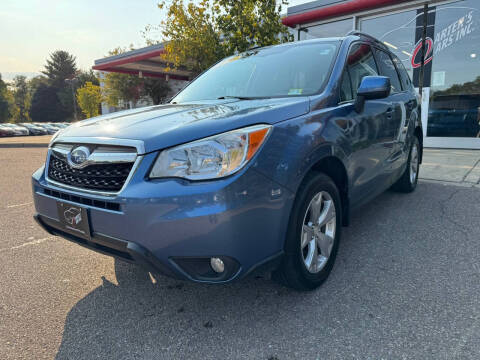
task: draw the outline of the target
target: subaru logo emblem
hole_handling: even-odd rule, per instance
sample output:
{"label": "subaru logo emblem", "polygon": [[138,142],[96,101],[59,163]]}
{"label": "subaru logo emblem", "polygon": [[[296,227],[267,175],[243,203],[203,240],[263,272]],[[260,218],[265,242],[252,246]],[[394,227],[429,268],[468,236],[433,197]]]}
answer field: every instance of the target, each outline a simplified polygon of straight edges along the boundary
{"label": "subaru logo emblem", "polygon": [[68,154],[67,159],[70,166],[74,168],[81,168],[87,165],[87,162],[90,155],[90,152],[88,148],[83,146],[82,146],[75,148]]}

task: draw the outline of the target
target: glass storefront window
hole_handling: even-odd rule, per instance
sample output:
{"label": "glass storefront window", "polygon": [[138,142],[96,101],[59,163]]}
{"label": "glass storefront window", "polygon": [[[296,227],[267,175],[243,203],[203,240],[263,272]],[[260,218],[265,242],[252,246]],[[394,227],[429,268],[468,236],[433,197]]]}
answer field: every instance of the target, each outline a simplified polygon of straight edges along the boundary
{"label": "glass storefront window", "polygon": [[480,0],[465,0],[439,6],[431,10],[435,17],[435,27],[433,43],[433,49],[432,72],[427,129],[427,136],[434,137],[480,137]]}
{"label": "glass storefront window", "polygon": [[416,42],[417,18],[422,15],[417,14],[416,9],[404,12],[367,19],[360,20],[360,30],[375,37],[381,41],[399,58],[409,74],[413,79],[413,68],[411,62],[412,51],[415,47]]}
{"label": "glass storefront window", "polygon": [[353,29],[353,17],[348,19],[342,20],[329,23],[302,28],[299,31],[299,40],[305,40],[317,38],[334,37],[339,37],[344,36]]}

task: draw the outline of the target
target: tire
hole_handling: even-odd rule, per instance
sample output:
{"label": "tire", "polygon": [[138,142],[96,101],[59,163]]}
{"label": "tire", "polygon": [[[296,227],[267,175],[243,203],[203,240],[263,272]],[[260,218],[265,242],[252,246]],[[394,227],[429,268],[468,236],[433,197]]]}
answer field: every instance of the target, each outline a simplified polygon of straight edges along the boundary
{"label": "tire", "polygon": [[410,148],[406,169],[403,174],[400,178],[392,187],[394,191],[406,193],[410,193],[414,191],[416,187],[418,182],[419,166],[420,146],[418,138],[415,135]]}
{"label": "tire", "polygon": [[[312,171],[306,178],[298,190],[289,223],[285,245],[285,254],[280,266],[273,275],[274,279],[289,287],[302,291],[313,290],[320,286],[327,278],[333,268],[341,236],[342,210],[340,195],[337,187],[330,177],[322,173]],[[322,221],[314,223],[315,218]],[[308,264],[311,258],[310,267]]]}

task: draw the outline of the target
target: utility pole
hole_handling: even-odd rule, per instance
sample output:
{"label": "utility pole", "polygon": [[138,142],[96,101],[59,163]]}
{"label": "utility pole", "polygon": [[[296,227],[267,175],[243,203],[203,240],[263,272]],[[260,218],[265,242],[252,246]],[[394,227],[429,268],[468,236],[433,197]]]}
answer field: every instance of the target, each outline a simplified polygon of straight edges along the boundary
{"label": "utility pole", "polygon": [[76,97],[75,96],[74,85],[77,81],[77,78],[73,77],[75,78],[70,79],[66,79],[65,82],[69,83],[71,87],[73,101],[74,119],[76,121],[78,120],[77,115]]}
{"label": "utility pole", "polygon": [[423,13],[423,26],[422,37],[421,58],[421,63],[419,79],[419,93],[422,98],[423,98],[424,76],[425,57],[425,53],[426,49],[425,50],[426,40],[427,31],[428,17],[428,6],[427,2],[424,6]]}

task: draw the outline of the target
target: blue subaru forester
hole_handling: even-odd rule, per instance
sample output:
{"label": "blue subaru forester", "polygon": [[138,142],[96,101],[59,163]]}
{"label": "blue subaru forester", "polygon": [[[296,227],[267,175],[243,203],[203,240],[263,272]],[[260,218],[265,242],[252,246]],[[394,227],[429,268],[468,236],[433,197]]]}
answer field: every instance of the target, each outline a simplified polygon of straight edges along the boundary
{"label": "blue subaru forester", "polygon": [[150,271],[199,282],[222,283],[239,279],[256,270],[272,269],[275,277],[287,285],[300,290],[315,289],[326,279],[333,266],[338,249],[342,226],[348,226],[350,211],[391,187],[404,193],[415,190],[422,153],[422,130],[419,118],[419,102],[410,78],[402,64],[382,43],[367,35],[356,32],[342,38],[318,39],[251,50],[222,60],[200,76],[167,104],[115,113],[79,122],[59,132],[51,141],[45,165],[33,174],[32,184],[36,211],[35,218],[44,229],[93,250],[144,266]]}

